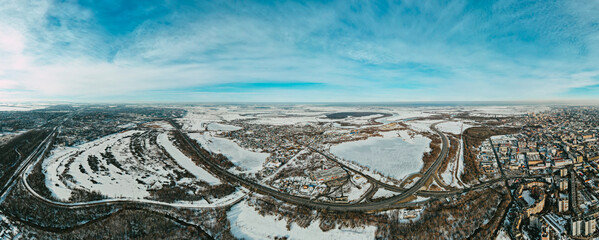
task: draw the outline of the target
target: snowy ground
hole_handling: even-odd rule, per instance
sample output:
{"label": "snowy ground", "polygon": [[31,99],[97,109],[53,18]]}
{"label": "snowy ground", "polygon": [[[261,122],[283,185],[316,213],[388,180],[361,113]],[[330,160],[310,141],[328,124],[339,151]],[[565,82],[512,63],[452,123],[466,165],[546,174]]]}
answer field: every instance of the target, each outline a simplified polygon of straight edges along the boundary
{"label": "snowy ground", "polygon": [[372,198],[374,199],[381,198],[387,198],[392,197],[399,194],[399,193],[387,190],[383,188],[379,188],[375,194],[374,194]]}
{"label": "snowy ground", "polygon": [[247,239],[272,239],[275,237],[281,237],[285,236],[289,239],[330,239],[328,240],[341,239],[345,240],[354,239],[374,239],[376,230],[376,226],[369,226],[365,228],[347,229],[348,228],[339,229],[335,229],[324,232],[319,228],[319,221],[314,221],[306,228],[302,228],[292,222],[289,232],[286,227],[287,224],[285,220],[280,220],[274,216],[262,216],[251,207],[244,201],[230,208],[227,214],[228,219],[231,223],[231,231],[235,237]]}
{"label": "snowy ground", "polygon": [[[222,126],[217,122],[251,118],[250,116],[242,116],[245,112],[237,106],[230,106],[224,105],[222,106],[199,106],[186,108],[187,114],[182,118],[176,120],[181,123],[184,130],[190,130],[194,131],[203,130],[208,126],[209,130],[228,130],[236,126]],[[217,123],[217,126],[212,124]]]}
{"label": "snowy ground", "polygon": [[402,109],[392,110],[392,116],[378,119],[377,118],[377,122],[380,122],[385,124],[393,122],[402,121],[406,121],[415,118],[423,117],[427,117],[433,115],[432,113],[426,112],[421,109],[415,108],[412,108],[408,109]]}
{"label": "snowy ground", "polygon": [[510,116],[546,111],[551,109],[547,106],[527,105],[523,105],[521,106],[484,106],[470,107],[471,111],[471,115],[476,116]]}
{"label": "snowy ground", "polygon": [[42,109],[47,107],[49,105],[43,105],[23,104],[0,104],[0,111],[28,111]]}
{"label": "snowy ground", "polygon": [[330,152],[337,156],[357,163],[366,166],[383,174],[388,175],[397,179],[401,179],[412,173],[420,171],[423,165],[422,158],[424,153],[430,151],[429,145],[431,140],[421,135],[417,135],[407,140],[397,135],[399,131],[382,132],[383,137],[371,137],[365,140],[342,143],[331,147]]}
{"label": "snowy ground", "polygon": [[436,123],[442,122],[442,120],[413,120],[409,121],[404,122],[412,129],[416,131],[423,132],[433,132],[431,128],[430,129],[431,125],[432,125]]}
{"label": "snowy ground", "polygon": [[[111,135],[98,140],[87,143],[77,147],[61,148],[54,150],[51,156],[44,161],[43,169],[46,169],[46,185],[57,199],[67,200],[71,197],[72,189],[77,187],[86,189],[90,191],[98,191],[107,196],[115,198],[127,197],[128,198],[142,198],[150,196],[145,186],[136,182],[136,177],[128,174],[123,174],[122,170],[111,164],[102,164],[108,171],[93,171],[90,167],[87,160],[89,156],[95,156],[101,159],[100,154],[104,152],[107,147],[114,147],[115,156],[119,162],[125,162],[127,157],[118,153],[125,146],[127,146],[131,136],[135,133],[141,133],[141,131],[128,131],[128,132]],[[151,179],[156,183],[161,184],[161,182],[167,183],[165,179],[159,177],[168,171],[161,168]],[[67,168],[70,159],[74,160],[68,169]],[[83,173],[79,168],[83,168],[86,173]]]}
{"label": "snowy ground", "polygon": [[437,125],[437,129],[441,130],[439,131],[455,134],[460,134],[467,129],[473,126],[473,125],[468,124],[461,122],[447,121],[449,122],[444,122]]}
{"label": "snowy ground", "polygon": [[198,178],[202,180],[207,182],[212,185],[216,185],[221,183],[219,179],[215,177],[205,170],[194,163],[190,158],[186,156],[177,148],[173,144],[168,138],[167,133],[162,133],[158,135],[157,142],[160,145],[165,148],[168,153],[180,166],[184,168]]}
{"label": "snowy ground", "polygon": [[[463,172],[464,166],[463,141],[461,138],[459,142],[458,153],[458,158],[457,159],[453,159],[449,163],[446,170],[441,174],[441,176],[444,182],[449,185],[455,187],[460,187],[461,180],[459,178]],[[456,173],[457,170],[457,175]]]}
{"label": "snowy ground", "polygon": [[262,169],[262,166],[269,154],[265,153],[251,151],[243,148],[233,141],[229,139],[219,137],[215,137],[212,133],[207,132],[202,134],[194,133],[189,134],[190,137],[198,142],[203,147],[211,152],[220,153],[228,157],[231,162],[245,170],[245,172],[256,172]]}
{"label": "snowy ground", "polygon": [[392,115],[375,120],[382,124],[401,121],[409,124],[422,131],[430,131],[427,125],[439,120],[414,120],[420,118],[443,114],[453,115],[466,112],[474,116],[511,116],[548,110],[548,107],[528,106],[421,106],[417,107],[399,106],[362,106],[358,105],[352,106],[313,105],[202,105],[186,108],[187,113],[183,118],[176,120],[183,124],[183,129],[192,131],[205,130],[207,125],[209,131],[225,131],[236,130],[236,126],[222,127],[210,124],[225,124],[229,121],[240,120],[255,124],[278,125],[290,125],[312,123],[335,123],[338,128],[358,128],[369,123],[374,119],[383,116],[379,114],[361,117],[349,117],[342,119],[327,119],[327,114],[343,112],[373,112]]}
{"label": "snowy ground", "polygon": [[[45,172],[46,180],[46,185],[56,199],[67,200],[71,197],[73,189],[98,192],[109,198],[144,199],[150,196],[149,190],[156,190],[171,184],[191,186],[195,189],[199,187],[198,183],[206,182],[212,185],[219,184],[219,180],[194,164],[191,160],[181,153],[168,139],[165,128],[153,128],[155,131],[148,131],[132,130],[111,135],[74,147],[60,147],[52,151],[51,156],[45,159],[42,166]],[[139,145],[142,149],[136,155],[132,150]],[[156,144],[150,139],[156,138]],[[181,174],[186,172],[191,173],[187,175]],[[109,153],[115,157],[108,157]]]}
{"label": "snowy ground", "polygon": [[372,186],[372,184],[368,182],[368,180],[367,179],[363,177],[358,175],[354,175],[351,180],[352,184],[351,185],[352,187],[348,189],[350,190],[344,194],[348,197],[348,201],[353,202],[354,202],[361,199],[368,191]]}
{"label": "snowy ground", "polygon": [[511,239],[508,233],[502,228],[498,233],[496,239],[497,240],[509,240]]}
{"label": "snowy ground", "polygon": [[19,236],[20,232],[18,227],[10,220],[0,212],[0,239],[17,239],[21,238]]}
{"label": "snowy ground", "polygon": [[21,134],[27,132],[25,131],[20,131],[16,132],[0,132],[0,144],[4,144],[4,143],[9,141],[11,139]]}
{"label": "snowy ground", "polygon": [[241,128],[241,127],[229,125],[217,123],[211,123],[207,124],[207,129],[210,131],[233,131],[240,130]]}

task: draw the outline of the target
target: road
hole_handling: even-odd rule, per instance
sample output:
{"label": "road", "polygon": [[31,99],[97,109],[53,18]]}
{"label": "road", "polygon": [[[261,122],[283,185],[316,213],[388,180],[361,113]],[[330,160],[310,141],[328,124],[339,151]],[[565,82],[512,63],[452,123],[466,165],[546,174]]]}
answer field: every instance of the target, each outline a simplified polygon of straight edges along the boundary
{"label": "road", "polygon": [[315,152],[320,154],[329,160],[334,162],[341,166],[341,167],[353,172],[356,174],[360,175],[368,180],[368,181],[388,190],[396,192],[402,192],[406,190],[407,189],[397,186],[396,186],[382,182],[347,165],[341,161],[330,155],[325,153],[322,151],[317,149],[310,146],[308,148]]}
{"label": "road", "polygon": [[[34,150],[19,166],[16,171],[14,171],[12,175],[6,183],[2,187],[0,191],[0,201],[3,201],[6,195],[12,187],[14,185],[15,181],[32,162],[39,157],[39,155],[43,153],[48,148],[49,144],[57,132],[57,126],[48,135]],[[19,151],[19,155],[21,155],[20,153]]]}
{"label": "road", "polygon": [[[320,154],[329,160],[334,162],[341,166],[341,167],[353,172],[356,174],[360,175],[365,178],[370,182],[377,185],[378,187],[383,188],[390,191],[397,192],[403,192],[407,190],[401,187],[382,182],[356,169],[349,166],[335,157],[322,151],[310,146],[308,146],[309,149]],[[446,185],[442,180],[438,179],[438,175],[436,173],[432,175],[437,183],[446,189],[451,190],[454,192],[461,192],[459,189],[452,187]],[[433,128],[439,123],[437,123],[432,126]],[[446,146],[449,144],[445,144],[442,146]],[[437,193],[440,191],[435,191],[433,192]],[[441,135],[437,130],[436,132]],[[445,159],[441,159],[442,162]],[[434,191],[429,191],[432,192]]]}
{"label": "road", "polygon": [[[245,195],[238,192],[231,198],[218,204],[202,205],[183,203],[169,203],[144,199],[106,199],[83,202],[69,203],[52,200],[40,195],[30,186],[27,180],[28,175],[32,170],[36,162],[34,159],[42,160],[44,159],[38,159],[38,155],[44,152],[47,147],[48,147],[49,139],[47,143],[42,142],[41,147],[46,143],[46,147],[37,151],[37,149],[29,156],[28,160],[22,166],[20,178],[20,182],[24,188],[36,198],[41,201],[53,206],[71,209],[75,209],[91,207],[103,205],[115,205],[119,204],[138,205],[141,207],[148,206],[162,206],[180,208],[187,208],[202,209],[226,207],[233,205],[241,201]],[[142,134],[146,134],[147,132]]]}
{"label": "road", "polygon": [[[497,165],[500,171],[501,177],[504,181],[504,183],[510,198],[513,198],[512,194],[509,188],[509,184],[505,174],[503,170],[503,167],[492,141],[490,137],[489,140],[489,141],[494,154],[495,160],[496,158]],[[528,175],[530,175],[529,173]]]}
{"label": "road", "polygon": [[448,151],[448,141],[447,137],[433,126],[430,127],[434,131],[442,138],[442,147],[441,152],[435,161],[423,175],[412,187],[393,197],[375,202],[367,202],[350,204],[344,203],[316,202],[304,197],[300,197],[285,193],[233,174],[222,168],[205,156],[187,134],[183,132],[177,124],[171,120],[169,120],[176,130],[183,138],[185,142],[196,152],[206,169],[213,174],[231,182],[239,184],[253,191],[263,194],[271,196],[275,198],[295,205],[299,205],[311,208],[339,211],[374,211],[383,210],[401,207],[414,206],[422,204],[418,202],[411,202],[403,203],[401,202],[412,196],[419,191],[437,170],[447,155]]}
{"label": "road", "polygon": [[[415,206],[422,204],[422,202],[401,202],[414,195],[429,197],[445,197],[462,193],[473,190],[484,188],[496,183],[503,179],[496,179],[468,188],[449,191],[427,191],[421,189],[437,171],[440,166],[447,156],[448,150],[448,141],[445,135],[439,131],[434,126],[430,127],[442,138],[442,147],[441,152],[437,158],[418,181],[411,187],[407,189],[400,188],[389,184],[386,187],[392,188],[403,191],[396,196],[375,202],[343,203],[335,203],[314,201],[308,198],[288,194],[231,173],[214,163],[202,153],[192,139],[178,127],[178,125],[171,121],[176,130],[183,138],[186,144],[190,145],[195,152],[197,153],[206,169],[215,175],[230,182],[237,183],[242,186],[253,191],[267,195],[292,204],[313,208],[340,211],[376,211],[402,207]],[[47,146],[50,141],[50,137],[55,135],[56,128],[34,152],[28,158],[15,174],[10,182],[14,182],[14,178],[20,174],[23,186],[37,198],[51,205],[68,208],[82,208],[102,205],[119,204],[138,204],[141,206],[151,206],[153,205],[186,208],[193,208],[193,205],[171,204],[157,201],[138,199],[108,199],[95,201],[75,203],[68,203],[58,202],[45,198],[34,191],[28,184],[26,180],[28,172],[22,170],[32,168],[34,161],[46,149],[41,146]],[[241,197],[232,200],[223,205],[229,206],[236,203],[242,199]],[[380,180],[374,182],[379,187]]]}

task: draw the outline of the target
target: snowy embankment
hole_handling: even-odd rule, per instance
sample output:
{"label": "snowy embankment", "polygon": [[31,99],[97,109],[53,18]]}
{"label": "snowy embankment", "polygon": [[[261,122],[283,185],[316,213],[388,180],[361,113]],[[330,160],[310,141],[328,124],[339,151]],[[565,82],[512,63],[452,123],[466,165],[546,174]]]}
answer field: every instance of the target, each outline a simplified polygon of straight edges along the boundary
{"label": "snowy embankment", "polygon": [[257,172],[261,170],[264,162],[269,155],[268,153],[264,153],[256,152],[243,148],[233,141],[229,139],[219,137],[215,137],[210,133],[205,133],[201,134],[197,133],[191,133],[188,135],[208,151],[225,155],[231,162],[245,170],[245,172]]}
{"label": "snowy embankment", "polygon": [[430,139],[420,135],[416,135],[408,139],[401,138],[398,131],[382,132],[383,137],[371,137],[365,140],[347,142],[332,146],[330,152],[342,158],[370,168],[381,173],[398,179],[402,179],[412,173],[420,171],[423,166],[422,158],[424,153],[430,151],[429,145],[431,141]]}
{"label": "snowy embankment", "polygon": [[276,237],[281,237],[285,236],[289,239],[327,239],[331,240],[338,239],[374,239],[376,230],[376,226],[368,226],[364,228],[356,228],[352,229],[346,228],[338,229],[334,229],[324,232],[319,228],[320,220],[313,221],[307,228],[301,228],[295,223],[291,224],[290,230],[287,230],[286,221],[270,215],[262,216],[244,201],[232,207],[227,213],[227,217],[231,224],[231,231],[234,236],[238,238],[251,239],[272,239]]}
{"label": "snowy embankment", "polygon": [[[445,183],[453,187],[460,187],[461,184],[463,184],[459,178],[462,174],[464,170],[464,147],[463,140],[464,139],[460,138],[458,149],[457,159],[451,159],[446,170],[440,175]],[[462,134],[463,130],[467,129],[466,124],[459,128],[461,129],[457,129],[454,124],[454,128],[450,129],[459,131],[454,134]],[[469,124],[468,127],[472,127]],[[436,126],[439,127],[440,124]],[[447,127],[446,130],[441,131],[447,131]]]}
{"label": "snowy embankment", "polygon": [[184,168],[199,179],[207,182],[212,185],[217,185],[221,183],[219,179],[215,177],[205,170],[194,163],[190,158],[185,155],[177,148],[173,144],[168,138],[167,133],[162,133],[158,135],[157,142],[159,145],[163,146],[168,153],[180,166]]}

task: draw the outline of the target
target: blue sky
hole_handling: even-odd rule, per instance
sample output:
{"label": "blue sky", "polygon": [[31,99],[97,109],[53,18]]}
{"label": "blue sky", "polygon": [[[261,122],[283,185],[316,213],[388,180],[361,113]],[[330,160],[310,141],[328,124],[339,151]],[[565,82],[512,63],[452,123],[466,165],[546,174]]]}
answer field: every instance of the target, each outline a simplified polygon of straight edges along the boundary
{"label": "blue sky", "polygon": [[506,1],[301,1],[74,1],[0,0],[0,102],[19,101],[55,101],[95,102],[118,101],[143,102],[179,101],[183,102],[254,101],[342,102],[441,101],[599,99],[599,1]]}

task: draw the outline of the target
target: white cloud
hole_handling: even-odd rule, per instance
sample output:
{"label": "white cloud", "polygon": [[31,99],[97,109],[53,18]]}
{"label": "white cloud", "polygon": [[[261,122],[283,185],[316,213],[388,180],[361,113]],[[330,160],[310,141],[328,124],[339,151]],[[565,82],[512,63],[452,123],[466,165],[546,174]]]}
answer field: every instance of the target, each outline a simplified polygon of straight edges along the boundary
{"label": "white cloud", "polygon": [[[543,98],[561,96],[569,89],[597,85],[599,47],[598,18],[595,13],[599,4],[582,5],[571,1],[519,7],[520,1],[499,1],[488,7],[473,8],[468,1],[453,1],[446,3],[408,1],[396,6],[383,6],[376,3],[338,1],[329,4],[315,3],[277,3],[273,5],[235,2],[214,3],[200,2],[201,10],[173,8],[166,16],[144,21],[130,33],[112,37],[103,29],[93,11],[66,2],[55,6],[46,1],[0,0],[0,94],[18,91],[25,97],[72,99],[111,99],[115,96],[136,97],[156,90],[183,91],[179,100],[221,100],[250,99],[258,101],[316,99],[324,101],[369,100],[391,101],[398,100],[467,100]],[[330,89],[262,90],[245,93],[203,93],[199,95],[179,89],[233,82],[273,82],[322,82]],[[47,16],[56,18],[57,24],[49,24]],[[528,34],[532,40],[528,42],[518,38]]]}

